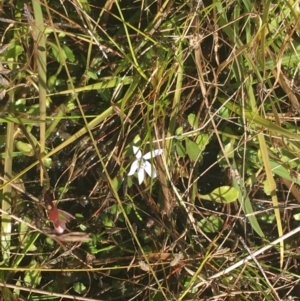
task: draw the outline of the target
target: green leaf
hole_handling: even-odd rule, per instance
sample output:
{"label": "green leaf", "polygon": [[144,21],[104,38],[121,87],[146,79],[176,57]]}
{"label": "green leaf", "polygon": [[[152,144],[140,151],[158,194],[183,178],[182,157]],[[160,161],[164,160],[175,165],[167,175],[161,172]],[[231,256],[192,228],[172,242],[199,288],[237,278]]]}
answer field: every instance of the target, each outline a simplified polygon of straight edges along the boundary
{"label": "green leaf", "polygon": [[118,176],[114,178],[113,177],[112,184],[112,188],[116,191],[118,191],[120,189],[123,182],[123,178],[122,176]]}
{"label": "green leaf", "polygon": [[82,283],[80,282],[76,282],[73,284],[73,288],[76,293],[80,294],[84,294],[87,290],[86,286]]}
{"label": "green leaf", "polygon": [[103,213],[101,213],[100,216],[100,218],[104,226],[110,228],[114,227],[114,225],[113,221],[107,214]]}
{"label": "green leaf", "polygon": [[189,139],[186,139],[186,151],[189,157],[192,161],[196,161],[199,158],[201,151],[199,147],[196,143]]}
{"label": "green leaf", "polygon": [[113,215],[117,214],[118,210],[119,212],[118,206],[119,205],[115,204],[111,206],[110,213]]}
{"label": "green leaf", "polygon": [[45,158],[47,159],[43,159],[43,164],[44,162],[45,167],[50,168],[52,165],[52,158]]}
{"label": "green leaf", "polygon": [[183,127],[178,127],[175,132],[176,135],[182,135],[183,131]]}
{"label": "green leaf", "polygon": [[179,142],[175,144],[176,151],[178,156],[181,157],[185,157],[186,153],[186,152],[183,146],[180,142]]}
{"label": "green leaf", "polygon": [[[131,213],[132,207],[131,205],[124,205],[124,209],[126,214],[129,215]],[[142,218],[140,218],[138,219],[142,220]],[[138,217],[140,216],[138,215],[137,215]]]}
{"label": "green leaf", "polygon": [[30,264],[31,269],[30,270],[25,272],[24,279],[25,284],[29,285],[27,286],[33,288],[34,288],[39,285],[42,277],[41,278],[41,274],[39,270],[34,268],[38,268],[38,265],[36,261],[34,260],[32,260]]}
{"label": "green leaf", "polygon": [[75,57],[72,50],[66,45],[63,45],[63,49],[65,53],[66,57],[70,62],[74,62],[75,61]]}
{"label": "green leaf", "polygon": [[57,61],[59,63],[63,63],[64,59],[65,61],[66,55],[62,48],[60,52],[60,49],[53,43],[51,43],[51,50],[53,55]]}
{"label": "green leaf", "polygon": [[15,147],[23,154],[27,156],[33,156],[34,154],[33,148],[32,148],[31,144],[22,142],[23,141],[15,141]]}
{"label": "green leaf", "polygon": [[214,201],[220,203],[230,203],[236,201],[237,197],[238,199],[239,194],[238,190],[236,188],[228,186],[221,186],[223,187],[219,187],[210,193],[205,195],[198,194],[198,197],[205,200]]}
{"label": "green leaf", "polygon": [[13,58],[17,57],[22,54],[24,53],[24,48],[22,46],[18,45],[14,45],[14,47],[12,47],[7,51],[5,52],[3,56],[0,57],[2,57],[4,61],[8,60],[12,60],[10,59]]}
{"label": "green leaf", "polygon": [[185,140],[185,138],[186,137],[182,136],[183,132],[183,127],[178,127],[175,132],[176,134],[176,136],[174,138],[177,140]]}
{"label": "green leaf", "polygon": [[[264,234],[259,224],[253,209],[250,198],[249,197],[246,190],[245,191],[246,184],[243,180],[238,177],[233,176],[233,184],[236,190],[239,191],[238,198],[238,200],[243,211],[247,216],[248,214],[247,220],[249,221],[251,226],[256,232],[260,237],[264,237]],[[234,170],[237,170],[237,165],[235,161],[235,159],[233,159],[233,166]]]}
{"label": "green leaf", "polygon": [[79,2],[81,7],[83,8],[86,13],[91,13],[91,8],[89,4],[88,0],[80,0],[77,2]]}
{"label": "green leaf", "polygon": [[57,76],[56,75],[52,75],[48,77],[47,83],[48,89],[54,89],[56,84],[57,78]]}
{"label": "green leaf", "polygon": [[264,186],[264,191],[266,195],[270,196],[271,194],[271,190],[269,184],[270,183],[266,180],[263,182]]}
{"label": "green leaf", "polygon": [[193,129],[197,129],[198,127],[198,121],[195,114],[189,114],[188,117],[188,121],[190,125]]}
{"label": "green leaf", "polygon": [[272,168],[272,172],[279,176],[283,178],[294,182],[299,185],[300,185],[300,180],[298,177],[290,175],[292,174],[292,170],[289,170],[287,166],[283,163],[278,163],[270,159],[270,163]]}
{"label": "green leaf", "polygon": [[224,156],[228,158],[233,158],[234,154],[233,150],[234,148],[234,146],[232,142],[231,142],[227,144],[226,144],[224,148],[224,154],[222,151],[222,156]]}
{"label": "green leaf", "polygon": [[92,79],[97,80],[98,79],[98,75],[95,73],[97,72],[95,72],[90,69],[87,70],[87,75]]}
{"label": "green leaf", "polygon": [[78,226],[80,230],[85,231],[87,231],[87,227],[85,225],[81,224],[78,225],[80,226]]}
{"label": "green leaf", "polygon": [[201,219],[198,223],[198,224],[201,229],[202,230],[207,233],[213,233],[217,232],[222,229],[224,223],[222,219],[218,216],[217,215],[213,215],[206,218]]}
{"label": "green leaf", "polygon": [[210,134],[202,133],[201,134],[197,136],[196,141],[197,146],[198,144],[199,149],[203,151],[209,142],[210,141],[209,138],[211,136]]}

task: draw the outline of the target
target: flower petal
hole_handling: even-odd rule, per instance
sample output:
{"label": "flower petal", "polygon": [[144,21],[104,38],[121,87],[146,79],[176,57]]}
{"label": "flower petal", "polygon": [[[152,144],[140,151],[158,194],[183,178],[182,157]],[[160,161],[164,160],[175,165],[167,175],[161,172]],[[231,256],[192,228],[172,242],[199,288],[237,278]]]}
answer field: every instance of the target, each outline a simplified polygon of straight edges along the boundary
{"label": "flower petal", "polygon": [[54,222],[58,220],[59,216],[59,213],[57,208],[54,204],[52,208],[51,206],[51,209],[48,210],[48,215],[50,220]]}
{"label": "flower petal", "polygon": [[54,227],[56,232],[60,234],[62,234],[66,228],[66,224],[64,222],[56,221],[57,222],[53,222]]}
{"label": "flower petal", "polygon": [[163,149],[157,149],[155,150],[154,150],[145,154],[143,157],[144,160],[148,160],[162,154],[163,153]]}
{"label": "flower petal", "polygon": [[128,176],[132,176],[137,170],[139,167],[139,162],[140,161],[136,160],[131,164],[130,170],[128,174]]}
{"label": "flower petal", "polygon": [[59,215],[58,221],[62,223],[62,222],[66,223],[73,219],[76,219],[73,215],[68,212],[58,209],[58,217]]}
{"label": "flower petal", "polygon": [[142,154],[139,148],[135,146],[133,146],[133,152],[137,159],[141,159],[142,158]]}
{"label": "flower petal", "polygon": [[154,168],[152,166],[148,161],[145,161],[144,164],[144,169],[148,175],[152,178],[155,178],[156,176],[156,172]]}
{"label": "flower petal", "polygon": [[138,178],[139,184],[140,186],[143,182],[145,174],[144,173],[144,169],[142,168],[141,167],[138,171]]}

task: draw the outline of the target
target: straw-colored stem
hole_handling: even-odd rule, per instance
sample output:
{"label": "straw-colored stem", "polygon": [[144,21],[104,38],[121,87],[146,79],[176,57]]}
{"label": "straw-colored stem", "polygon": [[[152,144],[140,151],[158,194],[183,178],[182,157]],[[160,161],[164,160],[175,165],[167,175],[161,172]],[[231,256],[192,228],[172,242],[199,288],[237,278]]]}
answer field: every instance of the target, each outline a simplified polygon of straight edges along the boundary
{"label": "straw-colored stem", "polygon": [[[47,93],[46,86],[46,79],[47,81],[46,72],[47,68],[46,59],[46,38],[42,10],[41,5],[41,1],[32,0],[33,9],[34,11],[35,25],[33,28],[33,37],[35,41],[35,45],[37,65],[38,77],[39,93],[40,115],[40,153],[43,154],[45,150],[45,142],[46,122],[45,124],[46,116],[46,97]],[[40,168],[40,177],[41,185],[43,185],[43,180],[44,176],[43,173],[43,168]]]}

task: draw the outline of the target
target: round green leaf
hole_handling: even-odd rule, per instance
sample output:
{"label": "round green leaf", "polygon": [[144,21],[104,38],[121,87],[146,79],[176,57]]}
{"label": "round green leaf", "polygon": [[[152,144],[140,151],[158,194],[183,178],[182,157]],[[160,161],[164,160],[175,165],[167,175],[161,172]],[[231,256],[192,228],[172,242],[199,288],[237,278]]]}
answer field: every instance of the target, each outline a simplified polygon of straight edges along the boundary
{"label": "round green leaf", "polygon": [[50,158],[45,158],[47,159],[43,159],[43,164],[44,162],[45,167],[50,168],[52,165],[52,159]]}
{"label": "round green leaf", "polygon": [[236,201],[239,195],[239,191],[236,188],[228,186],[221,186],[223,187],[219,187],[210,193],[205,195],[198,194],[198,197],[205,200],[214,201],[220,203],[230,203]]}
{"label": "round green leaf", "polygon": [[206,218],[201,219],[198,223],[198,224],[201,229],[202,230],[207,233],[213,233],[217,232],[221,230],[223,226],[223,221],[220,217],[216,215],[213,215]]}

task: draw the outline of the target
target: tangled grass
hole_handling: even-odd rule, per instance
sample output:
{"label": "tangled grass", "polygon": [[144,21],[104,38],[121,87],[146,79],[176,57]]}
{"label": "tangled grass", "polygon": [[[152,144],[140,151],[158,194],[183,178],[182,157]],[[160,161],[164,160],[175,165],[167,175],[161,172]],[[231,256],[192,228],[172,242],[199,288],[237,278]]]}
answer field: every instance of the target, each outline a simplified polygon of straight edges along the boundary
{"label": "tangled grass", "polygon": [[[299,290],[298,222],[299,218],[299,163],[300,137],[298,128],[300,107],[299,102],[299,1],[175,1],[99,1],[56,1],[33,0],[28,4],[18,1],[2,1],[0,20],[1,39],[0,58],[1,151],[2,161],[1,192],[1,251],[0,284],[3,300],[147,300],[298,300]],[[70,215],[66,230],[55,231],[51,222],[57,222],[58,206]],[[51,209],[43,202],[46,195],[50,198]],[[146,171],[143,180],[133,171]],[[147,173],[145,160],[153,171]],[[135,159],[137,147],[142,155]],[[133,161],[138,165],[129,173]]]}

